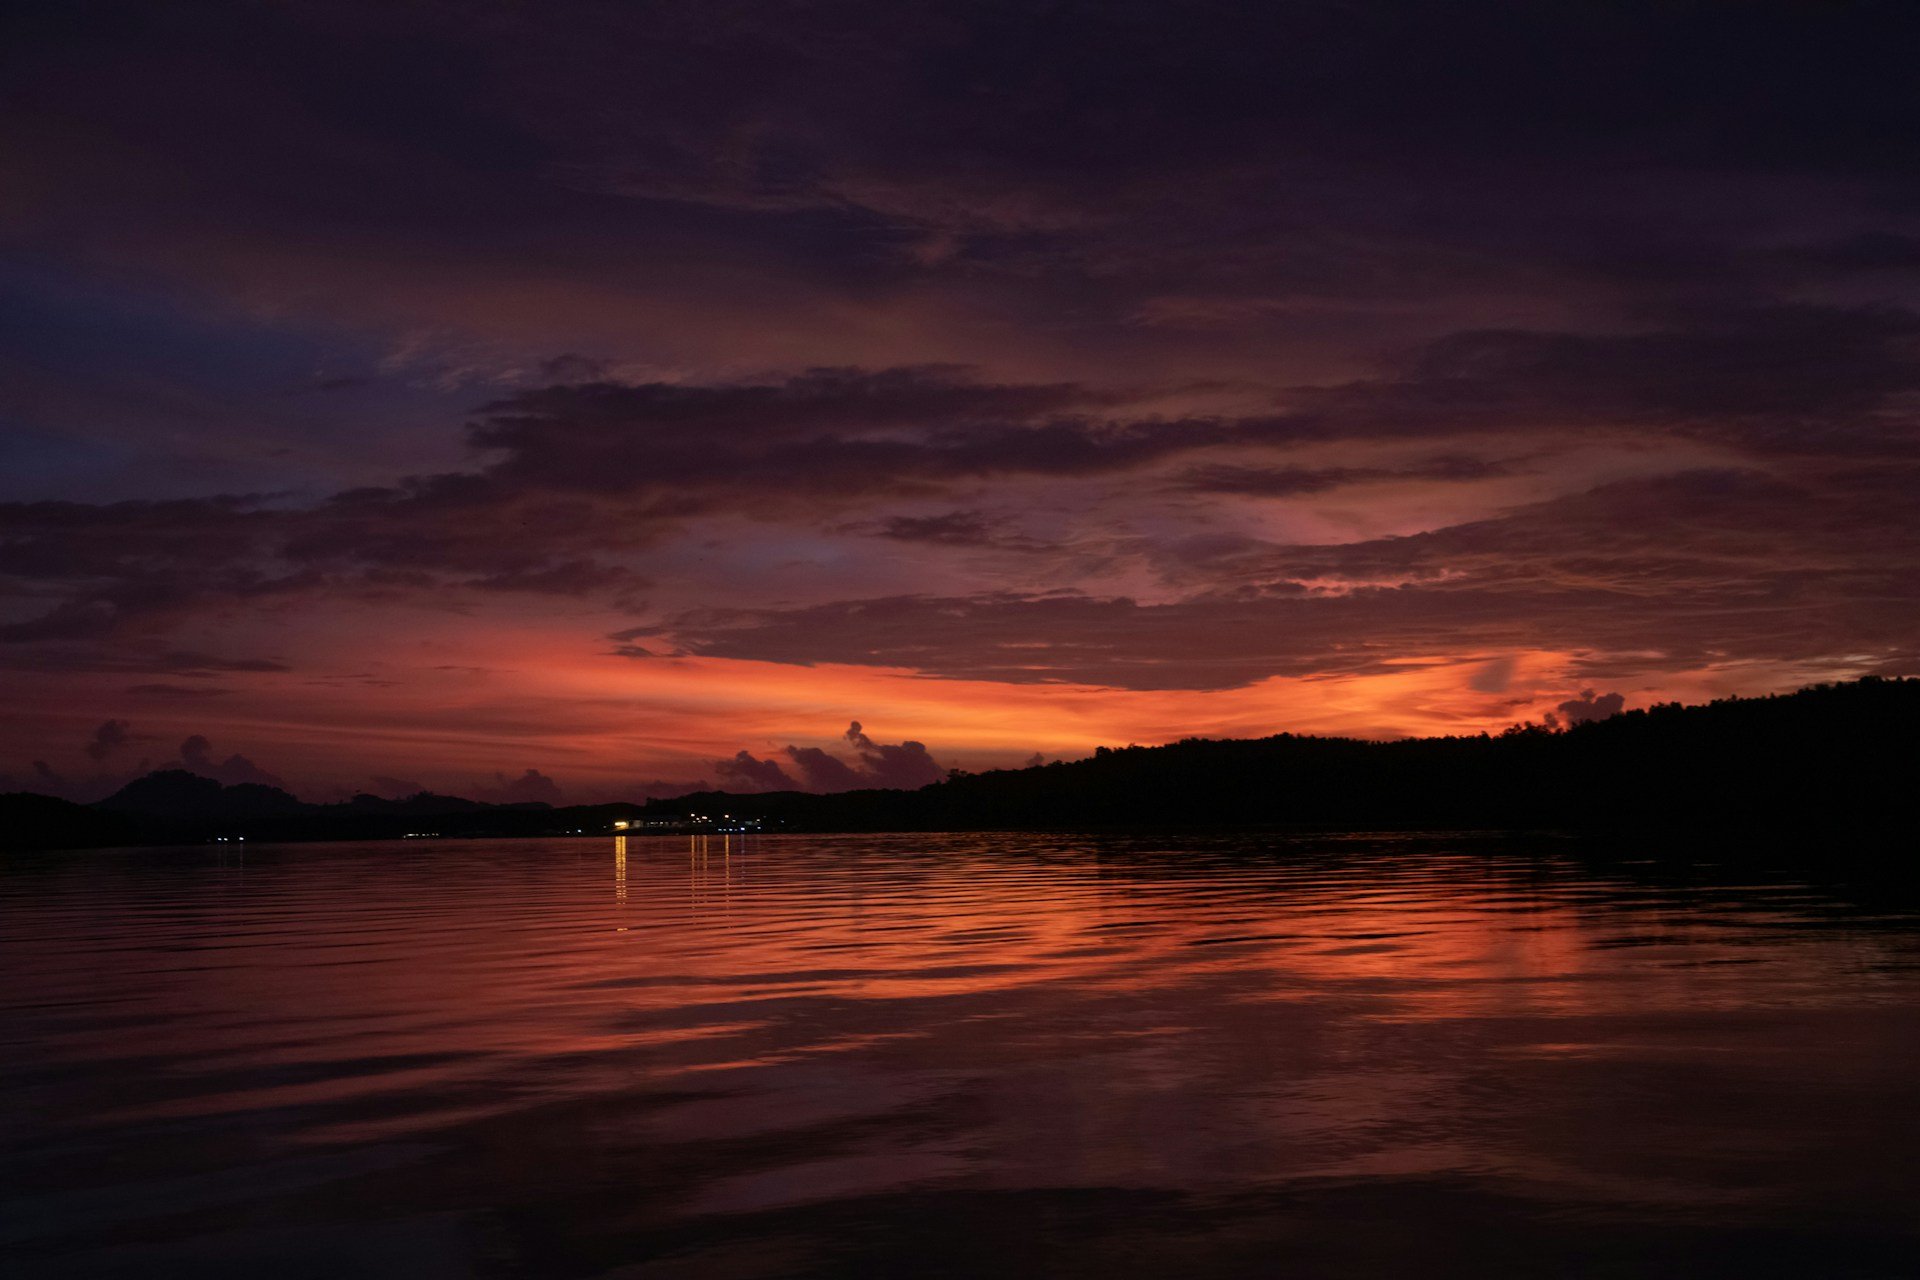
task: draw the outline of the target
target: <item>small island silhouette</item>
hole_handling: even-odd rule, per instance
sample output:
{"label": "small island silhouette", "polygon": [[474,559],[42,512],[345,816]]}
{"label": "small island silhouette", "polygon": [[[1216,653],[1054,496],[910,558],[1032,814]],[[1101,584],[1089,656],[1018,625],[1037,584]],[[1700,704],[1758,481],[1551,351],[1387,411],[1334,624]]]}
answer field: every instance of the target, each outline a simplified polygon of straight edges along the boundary
{"label": "small island silhouette", "polygon": [[1562,728],[1524,725],[1497,734],[1376,741],[1284,734],[1258,739],[1188,739],[1157,747],[1100,748],[1090,758],[951,777],[917,790],[860,790],[832,794],[703,792],[667,800],[560,807],[538,803],[492,804],[425,792],[400,801],[362,795],[340,804],[307,804],[282,789],[255,784],[227,785],[181,770],[152,773],[92,806],[24,792],[0,796],[0,844],[10,848],[68,848],[232,840],[276,841],[556,835],[718,829],[722,823],[768,831],[878,831],[1255,826],[1368,830],[1429,828],[1538,829],[1607,833],[1856,831],[1910,843],[1920,785],[1920,679],[1869,677],[1767,697],[1731,698],[1696,706],[1665,704]]}

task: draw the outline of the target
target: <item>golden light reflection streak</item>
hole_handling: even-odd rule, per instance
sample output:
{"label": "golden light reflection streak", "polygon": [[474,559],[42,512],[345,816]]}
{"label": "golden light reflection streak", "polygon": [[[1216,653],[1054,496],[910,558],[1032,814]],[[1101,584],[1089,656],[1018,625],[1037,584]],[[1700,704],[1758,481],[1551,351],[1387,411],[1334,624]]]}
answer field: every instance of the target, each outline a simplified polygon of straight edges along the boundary
{"label": "golden light reflection streak", "polygon": [[614,869],[615,903],[623,906],[627,899],[627,847],[628,837],[624,835],[614,836]]}
{"label": "golden light reflection streak", "polygon": [[711,856],[711,836],[705,834],[689,835],[689,856],[688,899],[690,908],[698,907],[702,902],[711,900],[716,882],[720,890],[722,914],[730,914],[732,873],[732,852],[731,835],[723,832],[722,863],[719,878],[714,877]]}

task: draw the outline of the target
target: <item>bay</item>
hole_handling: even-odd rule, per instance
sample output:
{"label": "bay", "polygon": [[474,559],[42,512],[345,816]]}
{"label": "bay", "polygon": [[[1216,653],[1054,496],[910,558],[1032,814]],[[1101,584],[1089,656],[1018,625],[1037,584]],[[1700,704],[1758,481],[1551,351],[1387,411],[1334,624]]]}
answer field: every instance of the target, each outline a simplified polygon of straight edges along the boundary
{"label": "bay", "polygon": [[0,869],[0,1253],[18,1276],[1228,1276],[1901,1276],[1914,1274],[1920,1203],[1920,935],[1910,903],[1712,855],[1596,858],[1554,838],[1429,834],[1293,837],[1242,834],[647,837],[107,851],[10,857]]}

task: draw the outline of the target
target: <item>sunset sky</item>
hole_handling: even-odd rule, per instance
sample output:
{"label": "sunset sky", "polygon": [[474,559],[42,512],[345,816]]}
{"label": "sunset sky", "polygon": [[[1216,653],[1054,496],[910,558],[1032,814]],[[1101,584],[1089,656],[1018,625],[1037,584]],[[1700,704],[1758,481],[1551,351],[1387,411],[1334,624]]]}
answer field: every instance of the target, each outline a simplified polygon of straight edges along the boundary
{"label": "sunset sky", "polygon": [[1920,8],[1907,0],[1383,3],[488,3],[25,4],[0,19],[0,786],[96,799],[144,769],[183,764],[231,781],[276,780],[310,800],[428,788],[495,799],[631,799],[691,788],[893,784],[1194,735],[1452,733],[1920,667],[1920,97],[1912,87]]}

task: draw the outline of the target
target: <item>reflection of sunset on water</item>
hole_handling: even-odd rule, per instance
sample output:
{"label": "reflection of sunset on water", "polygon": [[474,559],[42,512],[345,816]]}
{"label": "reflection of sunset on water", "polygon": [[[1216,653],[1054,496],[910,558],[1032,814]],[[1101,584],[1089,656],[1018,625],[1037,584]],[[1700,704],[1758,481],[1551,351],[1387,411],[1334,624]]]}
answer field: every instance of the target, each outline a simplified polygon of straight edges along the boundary
{"label": "reflection of sunset on water", "polygon": [[[1430,837],[785,836],[674,833],[544,842],[410,842],[403,858],[374,849],[261,849],[168,867],[105,853],[12,902],[0,956],[43,1002],[8,1014],[50,1069],[71,1073],[127,1050],[113,1007],[141,1009],[140,1052],[158,1068],[116,1078],[90,1123],[163,1152],[180,1123],[222,1126],[253,1115],[303,1151],[353,1151],[403,1140],[463,1154],[451,1165],[360,1177],[354,1192],[384,1206],[493,1160],[588,1195],[620,1186],[630,1230],[667,1233],[709,1214],[749,1224],[792,1208],[997,1193],[1212,1197],[1336,1185],[1388,1194],[1502,1197],[1552,1213],[1686,1215],[1743,1223],[1783,1178],[1807,1213],[1875,1213],[1886,1201],[1911,1053],[1920,1049],[1914,942],[1900,927],[1786,880],[1665,879],[1590,865],[1539,841]],[[45,1014],[106,998],[99,1020]],[[1781,1101],[1817,1087],[1817,1114]]]}

